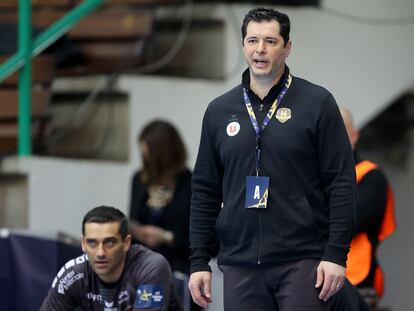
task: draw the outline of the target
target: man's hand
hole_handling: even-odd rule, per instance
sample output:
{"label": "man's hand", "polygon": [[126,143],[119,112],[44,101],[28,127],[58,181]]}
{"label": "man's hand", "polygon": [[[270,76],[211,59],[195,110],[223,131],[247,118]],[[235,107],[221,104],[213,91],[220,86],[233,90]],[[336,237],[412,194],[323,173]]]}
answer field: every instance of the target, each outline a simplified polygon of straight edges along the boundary
{"label": "man's hand", "polygon": [[211,272],[205,271],[195,272],[191,274],[188,286],[192,296],[194,302],[205,309],[208,309],[208,304],[212,302],[211,297],[211,282],[212,276]]}
{"label": "man's hand", "polygon": [[321,261],[317,269],[317,278],[315,286],[316,288],[320,288],[322,286],[319,296],[319,300],[320,299],[326,302],[329,298],[337,292],[343,286],[345,279],[345,267],[331,262],[325,261]]}

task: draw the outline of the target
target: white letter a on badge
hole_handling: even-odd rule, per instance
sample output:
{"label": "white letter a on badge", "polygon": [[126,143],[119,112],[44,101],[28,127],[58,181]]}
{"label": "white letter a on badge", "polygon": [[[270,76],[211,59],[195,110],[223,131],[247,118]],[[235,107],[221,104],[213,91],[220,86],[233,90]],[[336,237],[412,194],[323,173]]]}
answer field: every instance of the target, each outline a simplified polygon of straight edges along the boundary
{"label": "white letter a on badge", "polygon": [[260,196],[260,187],[261,186],[257,185],[255,187],[254,198],[252,199],[259,199],[259,201],[261,197]]}

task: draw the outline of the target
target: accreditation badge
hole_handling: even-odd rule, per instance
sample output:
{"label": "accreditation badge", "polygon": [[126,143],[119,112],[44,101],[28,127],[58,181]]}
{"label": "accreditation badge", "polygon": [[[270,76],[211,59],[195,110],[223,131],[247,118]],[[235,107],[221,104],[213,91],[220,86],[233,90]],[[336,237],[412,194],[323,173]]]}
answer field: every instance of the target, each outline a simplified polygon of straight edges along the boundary
{"label": "accreditation badge", "polygon": [[266,208],[267,204],[269,185],[269,177],[265,176],[246,176],[246,193],[245,208]]}

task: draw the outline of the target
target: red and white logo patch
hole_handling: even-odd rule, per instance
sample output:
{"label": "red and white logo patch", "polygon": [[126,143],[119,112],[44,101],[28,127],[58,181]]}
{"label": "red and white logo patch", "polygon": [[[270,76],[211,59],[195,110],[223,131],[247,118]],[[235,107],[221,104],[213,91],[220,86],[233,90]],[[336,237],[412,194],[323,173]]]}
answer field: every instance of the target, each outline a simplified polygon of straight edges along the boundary
{"label": "red and white logo patch", "polygon": [[240,129],[240,124],[237,122],[234,121],[228,124],[226,129],[227,135],[231,137],[237,135],[239,133]]}

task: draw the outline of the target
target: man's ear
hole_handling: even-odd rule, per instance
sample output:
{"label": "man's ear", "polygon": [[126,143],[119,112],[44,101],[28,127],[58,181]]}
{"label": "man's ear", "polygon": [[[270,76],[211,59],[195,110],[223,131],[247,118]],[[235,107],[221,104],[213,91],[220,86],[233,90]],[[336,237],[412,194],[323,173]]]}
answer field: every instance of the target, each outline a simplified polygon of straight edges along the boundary
{"label": "man's ear", "polygon": [[359,138],[359,134],[360,134],[358,130],[357,131],[356,129],[352,131],[351,138],[351,144],[353,148],[355,147],[357,143]]}
{"label": "man's ear", "polygon": [[289,40],[286,45],[285,48],[286,50],[285,55],[286,59],[290,54],[292,46],[292,42],[293,41]]}
{"label": "man's ear", "polygon": [[129,249],[131,245],[132,238],[131,234],[128,234],[124,240],[123,242],[124,246],[124,250],[126,253]]}
{"label": "man's ear", "polygon": [[84,242],[84,238],[83,235],[81,235],[81,239],[82,251],[85,252]]}

